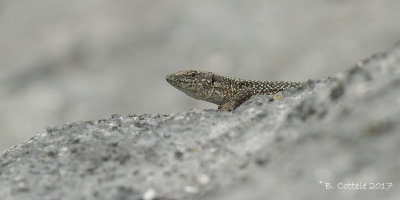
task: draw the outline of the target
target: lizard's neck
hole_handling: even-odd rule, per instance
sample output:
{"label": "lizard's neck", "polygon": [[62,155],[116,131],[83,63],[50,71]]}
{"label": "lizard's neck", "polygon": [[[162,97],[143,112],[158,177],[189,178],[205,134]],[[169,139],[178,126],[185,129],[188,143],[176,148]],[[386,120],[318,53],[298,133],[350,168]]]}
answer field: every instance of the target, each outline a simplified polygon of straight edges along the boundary
{"label": "lizard's neck", "polygon": [[213,90],[208,97],[203,100],[219,105],[223,104],[228,97],[235,93],[236,88],[236,84],[233,83],[233,78],[218,75],[214,74],[213,79],[213,87],[212,85]]}

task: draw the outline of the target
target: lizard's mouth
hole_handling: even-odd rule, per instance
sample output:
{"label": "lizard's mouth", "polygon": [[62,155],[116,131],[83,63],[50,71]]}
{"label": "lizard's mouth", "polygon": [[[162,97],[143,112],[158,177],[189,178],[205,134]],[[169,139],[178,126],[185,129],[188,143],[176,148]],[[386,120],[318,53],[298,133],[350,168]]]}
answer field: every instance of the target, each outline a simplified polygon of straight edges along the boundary
{"label": "lizard's mouth", "polygon": [[175,87],[179,84],[177,83],[181,83],[183,81],[177,77],[176,76],[175,74],[168,74],[166,77],[167,82],[173,86]]}
{"label": "lizard's mouth", "polygon": [[173,74],[169,74],[165,76],[167,77],[166,78],[167,82],[171,84],[172,81],[173,83],[175,79]]}
{"label": "lizard's mouth", "polygon": [[189,81],[181,78],[174,74],[168,74],[166,77],[167,82],[174,87],[185,92],[186,92],[186,91],[182,89],[186,86],[184,85],[191,85]]}

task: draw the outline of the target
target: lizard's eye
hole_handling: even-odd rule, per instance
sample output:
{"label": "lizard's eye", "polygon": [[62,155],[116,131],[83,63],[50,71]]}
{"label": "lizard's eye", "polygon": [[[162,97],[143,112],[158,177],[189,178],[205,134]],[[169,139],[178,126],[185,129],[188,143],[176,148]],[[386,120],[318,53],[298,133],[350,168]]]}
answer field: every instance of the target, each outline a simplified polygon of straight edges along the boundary
{"label": "lizard's eye", "polygon": [[189,76],[194,77],[197,75],[194,73],[190,73]]}

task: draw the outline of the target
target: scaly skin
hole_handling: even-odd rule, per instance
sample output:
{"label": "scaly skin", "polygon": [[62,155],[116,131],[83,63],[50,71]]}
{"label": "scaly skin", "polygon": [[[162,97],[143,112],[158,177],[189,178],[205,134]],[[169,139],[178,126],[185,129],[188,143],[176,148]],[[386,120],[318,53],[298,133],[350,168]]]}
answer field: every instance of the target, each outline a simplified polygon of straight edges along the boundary
{"label": "scaly skin", "polygon": [[211,72],[192,70],[187,70],[167,75],[166,79],[171,85],[187,94],[188,95],[196,99],[207,101],[219,105],[218,109],[224,111],[232,111],[247,100],[256,95],[270,95],[275,94],[288,88],[301,86],[305,83],[299,82],[267,81],[260,81],[246,80],[222,76]]}

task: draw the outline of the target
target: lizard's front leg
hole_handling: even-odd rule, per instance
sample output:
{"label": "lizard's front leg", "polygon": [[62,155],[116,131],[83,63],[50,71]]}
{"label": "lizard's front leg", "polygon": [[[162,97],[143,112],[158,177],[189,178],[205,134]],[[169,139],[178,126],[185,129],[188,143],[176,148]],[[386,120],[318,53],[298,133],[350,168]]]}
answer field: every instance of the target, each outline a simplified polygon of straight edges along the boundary
{"label": "lizard's front leg", "polygon": [[235,109],[244,102],[249,99],[253,96],[253,90],[250,88],[244,88],[240,90],[235,94],[230,97],[227,98],[224,103],[219,106],[218,107],[219,110],[224,111],[231,111]]}

